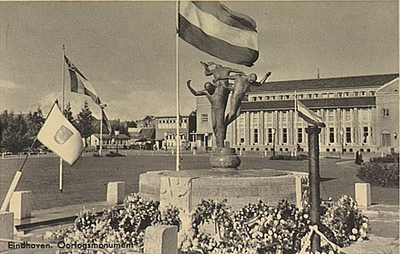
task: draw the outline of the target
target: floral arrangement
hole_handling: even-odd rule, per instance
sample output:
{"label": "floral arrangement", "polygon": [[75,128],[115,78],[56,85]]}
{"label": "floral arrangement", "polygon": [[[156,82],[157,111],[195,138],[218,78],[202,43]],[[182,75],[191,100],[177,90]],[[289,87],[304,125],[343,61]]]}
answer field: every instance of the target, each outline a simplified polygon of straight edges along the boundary
{"label": "floral arrangement", "polygon": [[[255,204],[249,204],[234,212],[226,205],[226,201],[203,200],[190,215],[191,221],[189,229],[180,230],[179,245],[180,253],[244,253],[283,253],[290,254],[298,253],[304,243],[302,241],[310,231],[309,205],[301,210],[284,200],[275,206],[269,206],[261,201]],[[122,207],[107,209],[100,217],[88,210],[82,211],[71,228],[55,231],[51,237],[55,240],[62,240],[67,243],[79,242],[84,243],[108,243],[130,244],[136,247],[136,251],[143,251],[144,231],[148,226],[160,224],[181,226],[178,209],[170,206],[161,213],[159,209],[159,202],[142,199],[139,195],[133,194],[126,197]],[[336,202],[331,202],[322,205],[321,214],[321,224],[317,227],[329,241],[321,243],[322,247],[322,253],[338,253],[328,242],[332,242],[341,247],[349,245],[352,241],[360,241],[367,238],[370,231],[368,219],[362,215],[355,201],[350,197],[345,195]]]}

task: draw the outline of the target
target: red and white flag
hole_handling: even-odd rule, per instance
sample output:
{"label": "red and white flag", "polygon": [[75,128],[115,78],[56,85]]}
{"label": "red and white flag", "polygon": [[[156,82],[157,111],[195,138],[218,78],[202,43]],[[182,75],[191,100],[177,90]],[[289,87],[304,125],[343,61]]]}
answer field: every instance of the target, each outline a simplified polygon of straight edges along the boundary
{"label": "red and white flag", "polygon": [[297,111],[300,117],[301,117],[307,122],[310,124],[316,125],[320,127],[325,127],[325,124],[322,119],[307,107],[301,102],[297,100]]}
{"label": "red and white flag", "polygon": [[258,59],[259,54],[258,47],[258,35],[255,21],[247,15],[233,11],[216,1],[180,1],[179,6],[179,17],[178,32],[180,37],[188,43],[205,52],[211,55],[226,61],[247,66],[253,66],[254,62]]}
{"label": "red and white flag", "polygon": [[80,155],[84,148],[83,140],[79,132],[65,117],[62,113],[56,101],[51,109],[49,114],[38,134],[37,137],[40,142],[59,156],[65,161],[72,165],[73,165]]}
{"label": "red and white flag", "polygon": [[92,85],[87,79],[71,61],[65,56],[64,56],[66,63],[67,63],[70,76],[71,84],[71,92],[73,92],[83,94],[88,96],[92,98],[92,99],[95,103],[100,105],[101,103],[100,99],[96,91]]}

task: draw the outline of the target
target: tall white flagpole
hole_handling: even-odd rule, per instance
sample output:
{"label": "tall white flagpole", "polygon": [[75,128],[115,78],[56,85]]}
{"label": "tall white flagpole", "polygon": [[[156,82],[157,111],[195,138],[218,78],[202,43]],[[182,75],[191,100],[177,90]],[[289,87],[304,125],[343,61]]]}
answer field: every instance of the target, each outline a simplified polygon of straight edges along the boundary
{"label": "tall white flagpole", "polygon": [[102,129],[103,125],[103,107],[104,106],[100,105],[101,114],[100,129],[100,135],[99,139],[100,137],[99,144],[100,142],[99,147],[99,156],[102,156],[102,151],[103,135],[103,127]]}
{"label": "tall white flagpole", "polygon": [[[296,145],[294,152],[294,156],[297,157],[297,151],[298,137],[297,139],[298,135],[298,127],[297,123],[298,115],[297,96],[297,92],[296,90],[294,95],[295,99],[295,114],[294,118],[295,116],[294,127],[294,131],[293,133],[295,134],[294,139],[296,141],[295,147]],[[297,134],[297,138],[296,136]]]}
{"label": "tall white flagpole", "polygon": [[[65,46],[63,43],[62,58],[62,111],[64,114],[65,101],[64,103],[65,93]],[[63,190],[63,161],[61,157],[60,156],[59,165],[59,189],[61,193]]]}
{"label": "tall white flagpole", "polygon": [[176,143],[177,147],[176,158],[176,171],[179,171],[180,167],[180,120],[179,99],[179,56],[178,52],[179,46],[179,1],[176,1],[176,47],[175,51],[176,65]]}

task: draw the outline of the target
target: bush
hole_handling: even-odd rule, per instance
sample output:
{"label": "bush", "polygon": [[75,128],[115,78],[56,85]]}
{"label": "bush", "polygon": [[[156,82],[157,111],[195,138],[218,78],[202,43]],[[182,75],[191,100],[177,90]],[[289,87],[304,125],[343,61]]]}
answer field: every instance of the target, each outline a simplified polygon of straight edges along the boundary
{"label": "bush", "polygon": [[270,160],[303,160],[308,159],[308,156],[306,155],[301,154],[297,156],[285,155],[280,155],[272,156],[271,155]]}
{"label": "bush", "polygon": [[395,154],[389,155],[385,157],[378,157],[370,158],[370,162],[383,163],[398,163],[399,161],[399,154],[397,153]]}
{"label": "bush", "polygon": [[385,187],[399,187],[399,167],[398,163],[389,164],[387,163],[372,162],[368,162],[358,169],[358,173],[357,176],[362,180],[371,184],[371,185]]}

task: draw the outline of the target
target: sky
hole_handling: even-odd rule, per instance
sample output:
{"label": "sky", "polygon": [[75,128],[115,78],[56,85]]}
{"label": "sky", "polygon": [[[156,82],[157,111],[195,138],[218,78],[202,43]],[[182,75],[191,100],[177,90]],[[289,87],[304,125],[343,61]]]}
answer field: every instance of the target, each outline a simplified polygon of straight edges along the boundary
{"label": "sky", "polygon": [[180,114],[185,115],[196,109],[196,99],[186,88],[186,81],[190,79],[194,88],[200,90],[204,83],[213,79],[205,76],[200,61],[211,61],[242,70],[248,73],[256,73],[260,78],[267,72],[272,71],[269,81],[312,79],[317,77],[318,71],[321,78],[395,73],[399,73],[399,10],[397,1],[361,2],[293,2],[262,2],[222,2],[230,9],[246,14],[254,19],[257,24],[260,57],[253,67],[245,67],[220,60],[197,49],[176,37],[176,11],[175,2],[0,2],[0,110],[26,113],[35,110],[40,106],[45,116],[55,100],[62,101],[63,84],[65,103],[70,102],[75,116],[79,113],[86,99],[95,117],[100,117],[100,109],[86,96],[69,92],[69,74],[63,66],[63,44],[67,56],[86,77],[95,88],[102,101],[108,105],[105,110],[109,118],[124,121],[143,119],[146,115],[165,116],[176,114],[176,80],[178,75]]}

